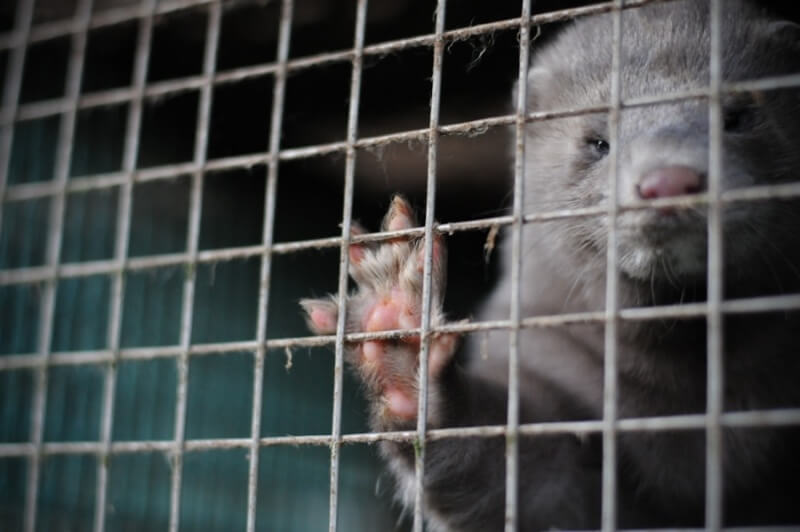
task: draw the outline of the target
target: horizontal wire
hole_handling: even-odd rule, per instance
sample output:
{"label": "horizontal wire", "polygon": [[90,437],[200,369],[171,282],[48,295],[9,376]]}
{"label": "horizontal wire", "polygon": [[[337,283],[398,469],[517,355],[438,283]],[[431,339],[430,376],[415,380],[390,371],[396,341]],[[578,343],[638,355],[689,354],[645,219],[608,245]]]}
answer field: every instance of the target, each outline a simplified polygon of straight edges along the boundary
{"label": "horizontal wire", "polygon": [[[8,112],[0,113],[0,125],[12,121],[29,120],[67,112],[73,103],[67,97],[23,104],[15,115]],[[206,82],[203,75],[195,75],[184,78],[157,82],[146,86],[144,98],[161,98],[170,94],[202,89]],[[746,92],[796,87],[800,81],[800,75],[790,75],[729,83],[722,86],[722,91],[737,92]],[[135,98],[138,92],[132,87],[124,87],[82,95],[78,101],[78,109],[126,103]],[[237,68],[213,74],[212,81],[213,85],[237,82],[274,74],[281,65],[273,62]],[[443,33],[442,38],[446,41],[457,41],[491,32],[518,28],[523,21],[520,17],[451,30]],[[416,47],[432,47],[436,39],[435,33],[421,36],[379,43],[364,47],[364,56],[384,55]],[[352,50],[342,50],[293,59],[286,63],[289,73],[337,62],[348,62],[352,60]],[[541,24],[610,11],[612,3],[562,10],[531,17],[531,24]],[[32,42],[53,38],[57,28],[68,30],[65,35],[77,30],[72,20],[44,25],[34,29],[30,36]],[[146,10],[138,8],[114,10],[135,15],[126,19],[122,16],[110,16],[108,12],[96,14],[92,27],[98,27],[144,16]],[[707,87],[681,91],[665,96],[665,101],[707,97],[710,91]],[[206,4],[209,0],[188,1],[159,3],[158,11],[162,14],[196,5]],[[19,39],[0,35],[0,49],[13,47]],[[661,101],[661,97],[644,97],[641,103],[653,104]],[[653,0],[627,3],[624,8],[638,7]],[[632,103],[624,101],[623,108]]]}
{"label": "horizontal wire", "polygon": [[[96,29],[134,21],[147,16],[150,12],[141,5],[129,7],[123,7],[99,11],[91,16],[89,28]],[[530,24],[545,24],[610,11],[612,3],[608,2],[602,4],[558,10],[536,15],[530,17]],[[457,40],[494,31],[517,28],[523,21],[521,17],[507,19],[445,31],[441,36],[446,40]],[[29,42],[33,43],[70,35],[82,29],[71,19],[65,19],[32,26]],[[419,36],[380,43],[364,47],[365,54],[378,54],[390,52],[399,49],[433,45],[436,34],[427,34]],[[162,0],[157,4],[155,15],[166,15],[170,13],[202,6],[207,4],[212,0]],[[18,32],[12,31],[0,34],[0,50],[16,47],[22,38]],[[625,8],[636,8],[658,0],[631,0],[625,4]],[[337,53],[346,54],[348,60],[352,51],[348,50]]]}
{"label": "horizontal wire", "polygon": [[[101,350],[62,352],[53,352],[48,359],[40,355],[28,353],[11,354],[0,356],[0,371],[36,368],[46,364],[50,366],[103,364],[115,361],[137,361],[178,357],[182,352],[181,347],[177,345],[129,348],[122,348],[115,360],[112,350]],[[260,346],[270,350],[279,350],[331,346],[335,341],[335,335],[270,339],[262,346],[254,340],[189,345],[188,354],[192,356],[245,352],[255,352]],[[791,294],[722,301],[720,309],[725,314],[735,314],[777,312],[800,310],[800,294]],[[704,317],[708,312],[708,305],[704,303],[683,304],[621,309],[619,314],[622,321],[635,321],[661,319],[687,319]],[[554,327],[575,324],[605,323],[605,311],[596,311],[527,317],[521,320],[521,328],[526,329]],[[431,327],[431,334],[464,333],[511,330],[513,326],[509,320],[497,320],[478,322],[459,322]],[[410,329],[347,333],[344,338],[346,342],[357,342],[398,339],[420,335],[420,329]]]}
{"label": "horizontal wire", "polygon": [[[0,285],[37,283],[53,279],[56,273],[60,279],[117,273],[121,270],[134,271],[186,265],[190,260],[189,253],[172,253],[160,255],[133,257],[123,261],[111,259],[87,262],[59,264],[58,268],[50,266],[38,266],[0,270]],[[258,257],[267,253],[284,254],[328,248],[338,248],[342,242],[341,235],[308,240],[278,243],[268,247],[257,245],[199,251],[196,257],[198,263],[208,263]],[[761,185],[727,191],[722,194],[722,204],[775,199],[800,198],[800,183],[777,185]],[[634,202],[619,206],[620,212],[669,207],[685,208],[708,204],[709,198],[706,193]],[[524,223],[536,223],[573,218],[608,216],[608,211],[603,205],[583,208],[563,209],[527,214],[524,218]],[[452,234],[456,232],[485,229],[510,225],[513,221],[513,216],[500,216],[474,220],[439,224],[433,228],[439,234]],[[351,243],[379,242],[402,237],[409,238],[424,236],[424,227],[366,234],[351,237]]]}
{"label": "horizontal wire", "polygon": [[[92,13],[89,25],[90,30],[139,20],[152,14],[145,5],[140,3],[136,5],[103,10]],[[43,23],[32,27],[29,42],[33,43],[71,35],[70,34],[83,31],[83,27],[70,18]],[[159,0],[156,6],[155,15],[165,15],[177,11],[184,10],[208,4],[212,0]],[[18,46],[21,40],[18,33],[14,31],[0,34],[0,50]]]}
{"label": "horizontal wire", "polygon": [[[174,451],[176,443],[172,440],[114,441],[108,449],[104,443],[91,441],[75,442],[44,442],[41,448],[41,455],[70,455],[93,454],[119,454]],[[623,432],[701,430],[705,428],[708,417],[704,414],[687,414],[683,415],[657,416],[618,419],[615,423],[616,429]],[[780,427],[800,425],[800,409],[776,409],[722,413],[721,424],[730,428],[751,428]],[[519,435],[530,437],[559,434],[590,434],[602,432],[604,425],[602,420],[530,423],[519,424]],[[429,429],[425,435],[431,440],[476,437],[502,437],[506,435],[507,425],[489,425],[484,426]],[[199,452],[223,449],[248,449],[252,443],[251,437],[184,440],[184,452]],[[409,442],[416,438],[416,430],[343,434],[340,439],[343,444],[376,443],[382,441]],[[329,446],[331,442],[331,434],[320,435],[284,436],[265,436],[258,439],[259,447],[286,445],[296,446],[303,445]],[[30,443],[0,443],[0,458],[28,456],[36,452],[36,446]]]}
{"label": "horizontal wire", "polygon": [[[102,189],[122,185],[132,178],[136,183],[176,178],[199,172],[213,172],[246,168],[270,163],[274,157],[269,153],[262,152],[209,160],[199,165],[188,162],[137,169],[132,172],[118,172],[72,177],[64,184],[53,181],[19,184],[8,186],[3,201],[20,201],[55,195],[65,191],[69,193]],[[516,120],[516,115],[501,115],[439,126],[436,131],[441,135],[466,135],[481,134],[492,128],[512,126]],[[348,148],[345,140],[316,145],[284,149],[278,152],[278,160],[285,161],[317,157],[344,152]],[[388,144],[427,140],[429,128],[421,128],[383,135],[360,138],[353,145],[361,150]],[[731,93],[748,92],[775,88],[800,87],[800,74],[732,84],[723,89]],[[640,107],[708,97],[710,91],[698,89],[671,94],[646,96],[623,102],[622,108]],[[548,111],[533,111],[526,116],[526,121],[533,122],[597,113],[603,113],[609,110],[608,105],[593,105]],[[21,106],[18,116],[46,116],[50,114],[66,111],[70,102],[60,101],[31,104],[42,108],[32,109]],[[88,101],[93,105],[101,105],[107,99],[98,97],[90,97]],[[115,91],[108,100],[116,104],[125,100]],[[124,88],[125,98],[136,96],[136,91]],[[179,82],[170,82],[171,86],[179,87]]]}

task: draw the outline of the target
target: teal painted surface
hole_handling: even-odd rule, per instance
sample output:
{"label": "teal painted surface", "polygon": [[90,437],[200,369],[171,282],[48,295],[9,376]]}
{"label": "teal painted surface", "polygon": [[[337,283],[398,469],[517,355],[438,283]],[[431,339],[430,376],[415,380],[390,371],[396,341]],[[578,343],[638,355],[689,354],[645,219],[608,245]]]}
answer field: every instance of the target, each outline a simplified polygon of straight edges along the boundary
{"label": "teal painted surface", "polygon": [[61,118],[57,115],[39,119],[18,122],[15,126],[8,180],[9,184],[15,184],[48,181],[52,179],[55,168],[56,144],[51,140],[57,137]]}
{"label": "teal painted surface", "polygon": [[[124,348],[178,345],[184,283],[188,275],[195,279],[195,301],[192,323],[192,343],[250,340],[256,336],[259,258],[199,265],[195,268],[171,267],[125,273],[120,345]],[[274,446],[260,449],[257,513],[258,530],[295,532],[327,529],[330,453],[326,446]],[[264,363],[262,436],[326,434],[332,429],[333,352],[329,349],[269,350]],[[190,357],[185,431],[187,438],[249,437],[252,413],[254,353],[236,353]],[[181,501],[181,531],[243,531],[246,519],[248,452],[242,449],[185,454]],[[118,363],[111,436],[115,441],[172,440],[175,429],[177,360],[166,358]],[[107,530],[114,531],[166,530],[169,518],[170,458],[162,452],[113,455],[108,462]],[[247,245],[260,241],[265,168],[257,167],[247,171],[213,174],[205,182],[200,240],[201,249]],[[105,365],[51,367],[47,373],[44,430],[45,442],[99,441]],[[92,529],[98,464],[94,455],[49,456],[42,460],[36,530],[82,531]],[[53,333],[46,341],[55,352],[107,349],[112,276],[95,275],[57,281]],[[275,257],[269,290],[268,331],[269,338],[302,336],[308,334],[295,302],[301,297],[325,293],[336,287],[338,249]],[[184,251],[187,242],[189,178],[182,178],[134,186],[129,255],[142,256]],[[382,479],[375,449],[363,444],[342,448],[339,511],[341,531],[395,530],[397,515],[390,507],[387,478]],[[120,188],[67,195],[60,261],[72,263],[113,258]],[[50,199],[4,203],[0,236],[0,269],[44,265]],[[0,286],[0,356],[40,351],[41,284]],[[109,111],[79,118],[71,174],[80,175],[119,170],[120,112]],[[35,372],[28,370],[0,371],[0,443],[30,441]],[[56,133],[51,122],[38,121],[16,128],[12,183],[51,180],[51,153]],[[0,530],[21,530],[28,461],[2,457],[0,467]],[[342,429],[346,433],[365,431],[364,406],[354,380],[345,377]],[[302,236],[309,218],[301,210],[283,207],[282,226],[297,229],[280,235],[284,241]]]}
{"label": "teal painted surface", "polygon": [[4,203],[2,211],[2,231],[0,235],[0,269],[6,269],[42,266],[45,262],[45,256],[50,209],[50,203],[48,199],[37,198],[32,200],[23,200]]}

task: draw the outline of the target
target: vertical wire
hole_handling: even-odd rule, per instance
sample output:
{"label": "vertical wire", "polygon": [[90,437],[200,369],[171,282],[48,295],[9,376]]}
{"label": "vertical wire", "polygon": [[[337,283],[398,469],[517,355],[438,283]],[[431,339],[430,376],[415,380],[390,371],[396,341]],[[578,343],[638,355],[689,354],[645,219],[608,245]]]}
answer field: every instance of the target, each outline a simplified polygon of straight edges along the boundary
{"label": "vertical wire", "polygon": [[215,70],[221,19],[221,0],[214,0],[209,5],[209,9],[203,68],[203,82],[198,109],[197,125],[195,135],[194,164],[196,169],[192,177],[189,211],[189,228],[187,236],[187,253],[189,257],[183,291],[181,326],[180,338],[181,344],[181,353],[178,360],[178,371],[171,487],[169,532],[178,532],[180,516],[180,500],[185,439],[185,428],[189,371],[188,354],[191,343],[195,285],[201,214],[204,171],[206,156],[213,89],[213,78]]}
{"label": "vertical wire", "polygon": [[105,531],[105,518],[115,395],[120,345],[122,314],[125,285],[125,270],[128,252],[132,194],[135,178],[135,170],[138,153],[144,88],[146,84],[148,61],[152,39],[152,14],[156,4],[155,0],[145,0],[144,6],[148,15],[141,18],[139,29],[132,81],[134,94],[128,108],[122,168],[126,176],[126,182],[120,187],[118,214],[115,239],[115,258],[118,268],[114,275],[110,306],[111,312],[108,335],[108,343],[114,359],[106,367],[101,419],[101,438],[103,449],[98,458],[97,489],[94,530],[100,532]]}
{"label": "vertical wire", "polygon": [[506,487],[505,532],[517,531],[518,521],[519,446],[519,353],[521,314],[522,231],[523,227],[525,183],[525,130],[528,92],[527,83],[530,47],[530,20],[531,0],[522,0],[521,23],[519,31],[519,68],[517,86],[515,142],[514,189],[512,237],[511,290],[508,377],[508,393],[506,443]]}
{"label": "vertical wire", "polygon": [[293,6],[292,0],[282,0],[279,34],[279,42],[276,61],[278,65],[274,79],[269,151],[270,155],[265,192],[265,207],[262,231],[262,242],[264,246],[260,275],[257,332],[258,347],[254,358],[253,394],[250,453],[248,477],[247,532],[254,532],[256,528],[256,517],[259,459],[259,441],[261,430],[261,418],[263,399],[263,379],[266,345],[270,282],[271,276],[273,234],[279,161],[280,140],[284,107],[285,91]]}
{"label": "vertical wire", "polygon": [[36,374],[32,441],[36,448],[31,459],[28,478],[25,514],[25,530],[32,532],[35,528],[36,514],[46,405],[48,366],[47,361],[51,354],[51,339],[55,316],[55,306],[61,249],[63,236],[62,232],[66,198],[66,189],[69,178],[71,154],[73,150],[74,132],[84,64],[87,36],[92,6],[92,0],[82,0],[78,6],[73,18],[75,25],[80,29],[72,34],[70,55],[65,84],[65,98],[69,103],[69,108],[60,118],[54,174],[54,180],[59,190],[51,199],[46,261],[54,269],[54,276],[45,285],[43,293],[42,314],[38,343],[39,353],[46,361]]}
{"label": "vertical wire", "polygon": [[710,82],[709,105],[709,175],[708,192],[709,196],[708,217],[708,274],[707,359],[706,475],[705,525],[708,530],[719,530],[722,525],[722,454],[723,450],[721,416],[723,408],[723,350],[721,306],[724,274],[722,266],[723,251],[721,194],[722,166],[722,114],[720,98],[722,78],[721,49],[721,1],[710,0]]}
{"label": "vertical wire", "polygon": [[338,487],[341,439],[341,420],[344,354],[344,339],[346,320],[346,302],[348,282],[349,256],[349,248],[352,219],[352,208],[356,159],[355,143],[357,138],[365,29],[366,25],[367,0],[359,0],[356,9],[356,17],[354,41],[346,144],[346,160],[342,217],[342,240],[340,252],[338,288],[338,310],[335,350],[333,404],[330,448],[331,452],[329,506],[329,531],[333,532],[337,529],[338,511]]}
{"label": "vertical wire", "polygon": [[617,260],[617,239],[618,189],[621,93],[622,17],[622,0],[615,0],[613,8],[612,67],[610,86],[609,134],[608,217],[607,225],[608,229],[606,276],[606,290],[604,354],[603,421],[602,489],[601,523],[603,532],[616,530],[617,480],[616,476],[617,460],[616,445],[617,397],[618,393],[617,378],[617,329],[619,309],[618,288],[619,276]]}
{"label": "vertical wire", "polygon": [[14,31],[16,41],[6,68],[6,83],[3,91],[2,112],[3,124],[0,128],[0,230],[2,230],[2,214],[4,207],[5,195],[10,169],[10,165],[15,119],[18,111],[20,91],[22,83],[23,69],[33,15],[34,0],[23,0],[18,3]]}
{"label": "vertical wire", "polygon": [[427,422],[428,388],[428,365],[430,341],[430,320],[432,297],[432,269],[437,171],[438,157],[439,123],[444,42],[443,35],[445,19],[446,0],[438,0],[436,10],[431,93],[428,135],[428,147],[424,245],[422,302],[420,332],[421,336],[418,377],[419,389],[418,397],[417,432],[415,447],[415,470],[414,485],[415,500],[413,524],[413,532],[423,532],[424,524],[423,508],[424,504],[424,470]]}

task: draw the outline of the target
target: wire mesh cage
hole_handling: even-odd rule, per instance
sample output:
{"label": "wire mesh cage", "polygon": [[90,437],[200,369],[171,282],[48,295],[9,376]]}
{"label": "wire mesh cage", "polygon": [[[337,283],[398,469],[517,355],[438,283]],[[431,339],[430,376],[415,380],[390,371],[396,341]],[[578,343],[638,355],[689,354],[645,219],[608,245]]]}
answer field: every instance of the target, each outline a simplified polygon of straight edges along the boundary
{"label": "wire mesh cage", "polygon": [[[426,448],[433,442],[478,439],[503,441],[500,517],[506,530],[527,529],[525,447],[538,438],[567,434],[598,441],[599,529],[613,530],[625,525],[619,497],[626,457],[617,444],[630,436],[693,431],[703,436],[701,521],[692,526],[727,527],[724,470],[726,431],[735,428],[798,431],[800,403],[771,409],[725,404],[726,317],[763,314],[792,323],[800,298],[790,287],[736,299],[726,293],[723,227],[727,205],[798,199],[798,182],[723,188],[724,96],[800,90],[800,72],[742,81],[723,78],[721,29],[725,0],[709,0],[708,83],[664,94],[626,95],[624,75],[625,16],[653,1],[474,3],[442,0],[262,1],[176,0],[20,0],[0,9],[0,81],[4,91],[0,116],[0,521],[3,530],[418,530],[434,512],[426,504]],[[619,219],[627,212],[677,208],[708,210],[707,292],[693,300],[638,306],[620,297]],[[620,200],[620,123],[631,110],[702,101],[708,134],[708,183],[703,193],[623,204]],[[415,330],[351,332],[342,316],[331,335],[308,333],[297,300],[331,291],[345,309],[351,247],[421,237],[421,319]],[[625,322],[700,320],[707,353],[703,412],[661,412],[629,418],[619,351]],[[602,307],[530,314],[526,305],[526,231],[537,224],[581,218],[608,224]],[[591,207],[527,203],[526,132],[534,125],[593,114],[608,117],[608,170],[604,200]],[[599,326],[602,357],[599,416],[533,421],[525,414],[527,330]],[[473,345],[503,344],[505,411],[501,422],[453,427],[428,426],[428,367],[432,338],[449,332],[468,337]],[[531,57],[570,21],[605,14],[614,22],[607,98],[588,106],[532,110],[528,86]],[[420,337],[418,413],[406,431],[370,431],[361,384],[346,368],[346,347],[372,340],[391,342]],[[374,444],[389,441],[414,447],[406,510],[394,501],[394,481],[381,462]],[[375,228],[394,192],[402,192],[421,210],[422,226],[370,233],[353,232],[358,219]],[[440,325],[430,321],[436,235],[447,235],[449,256],[446,310],[455,321]],[[490,321],[472,318],[484,296],[496,290],[501,276],[509,293],[504,316]],[[498,230],[504,232],[502,264],[493,248]],[[797,12],[774,4],[783,17],[797,21]]]}

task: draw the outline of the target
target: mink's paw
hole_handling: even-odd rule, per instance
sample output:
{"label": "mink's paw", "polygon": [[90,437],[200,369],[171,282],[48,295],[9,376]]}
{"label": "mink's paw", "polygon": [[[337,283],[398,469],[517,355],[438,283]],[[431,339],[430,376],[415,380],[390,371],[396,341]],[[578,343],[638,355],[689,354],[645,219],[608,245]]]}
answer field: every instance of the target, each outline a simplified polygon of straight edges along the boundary
{"label": "mink's paw", "polygon": [[[422,238],[398,238],[376,244],[352,244],[349,249],[350,273],[358,288],[347,297],[346,332],[369,332],[402,329],[418,329],[421,323],[424,247]],[[347,358],[364,382],[371,399],[374,419],[385,427],[414,421],[417,415],[419,334],[390,340],[378,340],[346,344]],[[437,380],[451,359],[457,343],[457,336],[453,334],[437,334],[430,338],[428,367],[430,411],[434,417],[439,396]],[[335,333],[338,313],[337,297],[333,296],[326,299],[306,299],[301,301],[310,329],[319,334]],[[444,323],[441,307],[445,279],[446,251],[442,236],[436,235],[433,246],[432,278],[431,327]],[[410,205],[401,196],[395,196],[382,224],[382,231],[392,231],[416,227]],[[356,227],[353,233],[360,234],[364,231]]]}

